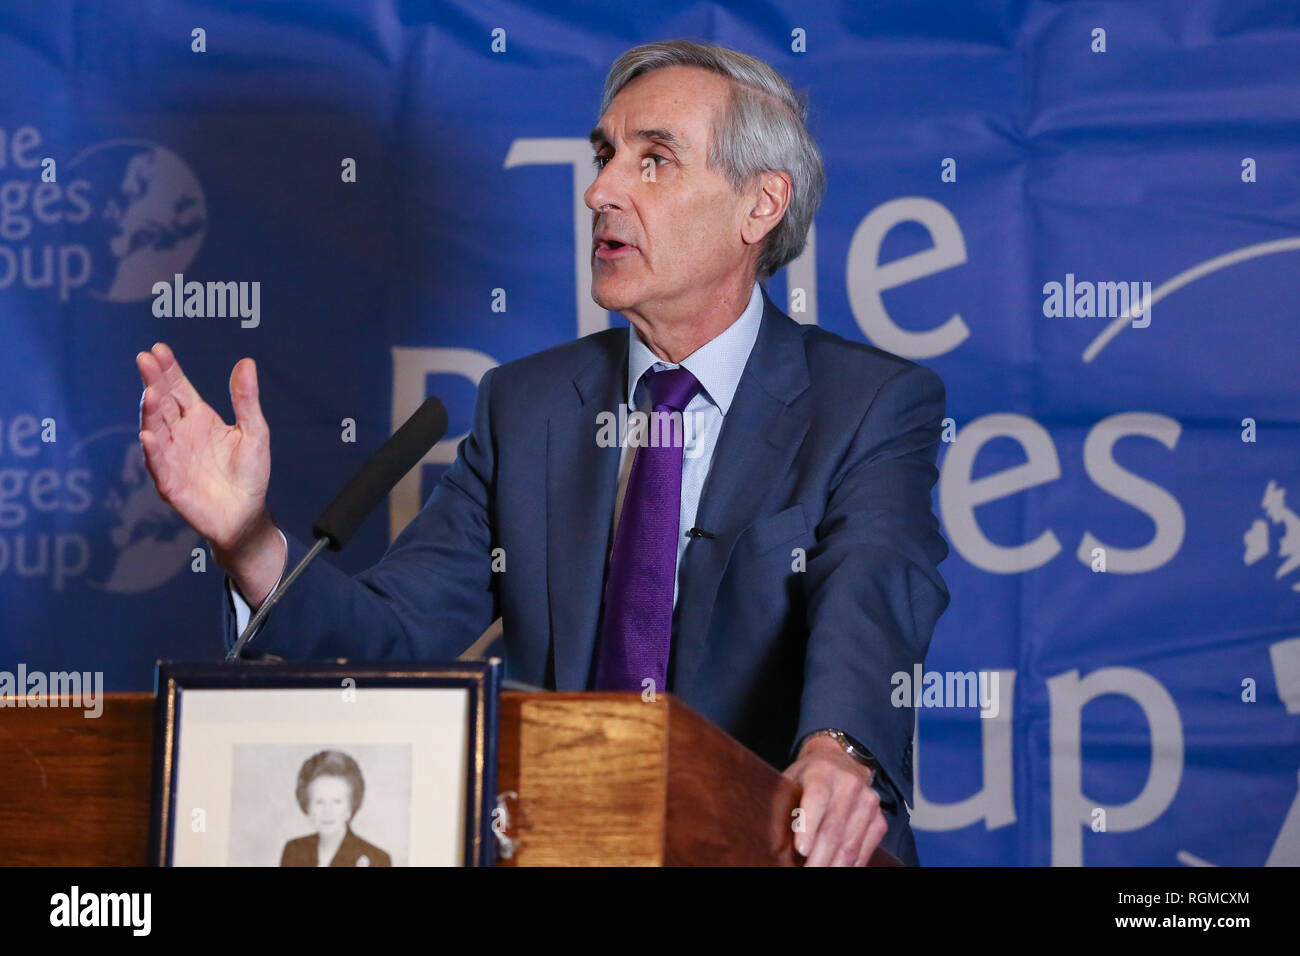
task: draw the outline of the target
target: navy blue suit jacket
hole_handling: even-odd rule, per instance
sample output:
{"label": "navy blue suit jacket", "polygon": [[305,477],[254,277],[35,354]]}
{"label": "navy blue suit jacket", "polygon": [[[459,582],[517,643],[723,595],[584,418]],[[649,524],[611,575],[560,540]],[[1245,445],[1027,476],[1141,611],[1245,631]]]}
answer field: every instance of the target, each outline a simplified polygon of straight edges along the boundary
{"label": "navy blue suit jacket", "polygon": [[[871,749],[901,797],[911,804],[913,709],[891,707],[891,675],[923,662],[935,623],[950,599],[937,566],[948,552],[930,504],[945,395],[940,377],[922,366],[788,318],[765,294],[760,331],[720,434],[695,522],[715,536],[690,540],[680,565],[668,689],[775,766],[785,768],[802,736],[821,727],[837,727]],[[621,450],[597,445],[598,415],[626,401],[627,329],[597,333],[490,370],[479,384],[473,427],[423,508],[375,566],[353,578],[318,560],[283,598],[253,645],[284,658],[339,658],[361,661],[451,659],[464,650],[499,616],[503,617],[506,677],[561,690],[585,690],[590,686]],[[904,809],[884,845],[915,859]],[[307,548],[290,535],[288,567],[295,565]],[[493,573],[492,551],[504,548],[505,571]],[[227,601],[226,642],[233,641],[233,613]]]}

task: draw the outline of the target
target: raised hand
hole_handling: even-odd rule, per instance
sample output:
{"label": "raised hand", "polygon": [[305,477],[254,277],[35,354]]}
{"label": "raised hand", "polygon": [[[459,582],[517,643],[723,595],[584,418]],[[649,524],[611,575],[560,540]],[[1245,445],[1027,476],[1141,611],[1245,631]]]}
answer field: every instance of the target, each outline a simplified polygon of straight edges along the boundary
{"label": "raised hand", "polygon": [[230,572],[249,603],[258,604],[275,584],[283,564],[283,546],[267,512],[266,499],[270,473],[269,429],[260,407],[254,360],[244,357],[232,370],[230,388],[236,423],[230,426],[199,396],[167,345],[157,342],[149,352],[137,353],[137,366],[145,385],[140,412],[140,438],[147,466],[160,495],[195,529],[211,542],[216,559]]}

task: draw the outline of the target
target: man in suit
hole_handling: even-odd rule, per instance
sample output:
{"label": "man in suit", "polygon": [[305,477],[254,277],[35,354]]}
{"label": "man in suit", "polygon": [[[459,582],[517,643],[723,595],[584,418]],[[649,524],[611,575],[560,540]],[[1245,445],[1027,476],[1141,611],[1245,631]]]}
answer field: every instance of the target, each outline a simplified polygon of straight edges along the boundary
{"label": "man in suit", "polygon": [[[287,594],[255,644],[284,657],[435,659],[455,656],[501,616],[508,676],[555,689],[670,690],[787,774],[804,788],[794,843],[810,865],[863,865],[880,844],[910,864],[918,861],[910,827],[912,710],[890,706],[891,676],[921,662],[949,595],[936,566],[948,553],[929,503],[945,392],[937,375],[906,360],[793,321],[771,302],[759,282],[799,255],[824,188],[820,156],[805,127],[806,109],[784,79],[760,61],[722,48],[677,41],[636,47],[613,64],[592,141],[598,173],[584,199],[593,212],[592,297],[628,318],[631,329],[602,332],[493,369],[480,382],[472,429],[424,507],[374,567],[353,578],[317,561]],[[137,357],[144,382],[141,442],[160,493],[205,536],[228,574],[227,641],[307,548],[275,527],[265,506],[270,453],[252,360],[242,359],[230,377],[236,424],[230,428],[199,398],[165,345]],[[651,414],[671,440],[609,434],[622,404]]]}

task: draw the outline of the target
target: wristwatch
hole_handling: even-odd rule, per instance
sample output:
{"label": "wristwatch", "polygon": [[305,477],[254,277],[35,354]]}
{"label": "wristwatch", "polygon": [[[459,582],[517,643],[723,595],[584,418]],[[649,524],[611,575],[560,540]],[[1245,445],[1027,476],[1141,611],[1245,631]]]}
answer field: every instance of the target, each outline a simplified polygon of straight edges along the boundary
{"label": "wristwatch", "polygon": [[840,745],[844,752],[858,761],[876,771],[880,770],[879,763],[873,754],[864,746],[839,730],[831,728],[823,728],[812,732],[806,736],[824,735],[831,737]]}
{"label": "wristwatch", "polygon": [[876,757],[861,743],[836,728],[823,728],[806,734],[804,740],[817,735],[829,736],[839,744],[846,754],[872,770],[872,787],[881,798],[881,808],[893,813],[897,811],[898,801],[902,797],[896,797],[896,792],[889,782]]}

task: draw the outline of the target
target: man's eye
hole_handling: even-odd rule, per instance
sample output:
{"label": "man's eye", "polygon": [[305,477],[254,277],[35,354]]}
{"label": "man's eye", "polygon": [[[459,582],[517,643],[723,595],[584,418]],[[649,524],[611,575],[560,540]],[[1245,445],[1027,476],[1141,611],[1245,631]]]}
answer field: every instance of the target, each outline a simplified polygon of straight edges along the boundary
{"label": "man's eye", "polygon": [[[598,170],[602,170],[611,157],[597,155],[592,157],[592,165]],[[668,157],[658,154],[646,154],[655,161],[655,165],[657,166],[669,161]]]}

